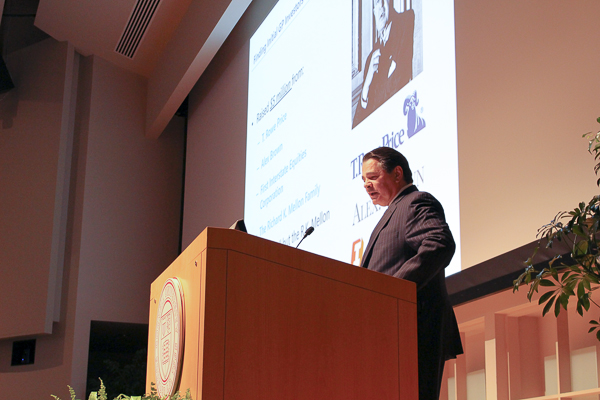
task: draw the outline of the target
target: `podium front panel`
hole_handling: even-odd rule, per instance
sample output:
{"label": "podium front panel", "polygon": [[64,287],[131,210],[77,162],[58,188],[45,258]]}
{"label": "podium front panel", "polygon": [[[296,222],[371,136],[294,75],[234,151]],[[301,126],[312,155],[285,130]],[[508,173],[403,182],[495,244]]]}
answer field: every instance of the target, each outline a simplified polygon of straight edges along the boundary
{"label": "podium front panel", "polygon": [[416,315],[416,289],[414,284],[234,231],[212,228],[207,228],[152,285],[151,296],[147,388],[154,379],[154,327],[156,315],[155,299],[159,296],[162,283],[170,277],[177,277],[182,285],[185,298],[185,329],[183,366],[179,388],[182,393],[189,387],[195,400],[206,399],[357,399],[371,398],[409,400],[418,398]]}

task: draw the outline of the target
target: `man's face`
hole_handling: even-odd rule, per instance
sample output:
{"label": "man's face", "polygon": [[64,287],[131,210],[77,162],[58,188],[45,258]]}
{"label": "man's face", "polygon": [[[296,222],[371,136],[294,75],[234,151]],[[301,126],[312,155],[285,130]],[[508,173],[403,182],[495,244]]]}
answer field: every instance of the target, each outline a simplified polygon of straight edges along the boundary
{"label": "man's face", "polygon": [[382,31],[387,23],[389,18],[389,0],[374,0],[373,7],[373,11],[377,30]]}
{"label": "man's face", "polygon": [[390,173],[386,172],[381,166],[380,162],[374,159],[370,159],[362,163],[362,177],[366,191],[372,200],[373,204],[387,207],[405,184],[403,176],[402,168],[398,166]]}

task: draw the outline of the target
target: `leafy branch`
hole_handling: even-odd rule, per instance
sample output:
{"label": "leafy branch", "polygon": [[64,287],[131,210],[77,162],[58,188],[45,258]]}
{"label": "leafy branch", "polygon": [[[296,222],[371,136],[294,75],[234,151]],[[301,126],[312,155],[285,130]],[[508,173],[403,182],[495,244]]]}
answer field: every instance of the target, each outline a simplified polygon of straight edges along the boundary
{"label": "leafy branch", "polygon": [[[116,400],[193,400],[189,389],[187,389],[186,393],[183,397],[177,392],[170,396],[160,397],[157,392],[154,383],[151,383],[151,389],[150,393],[143,396],[129,396],[122,394],[113,399]],[[108,400],[105,387],[101,378],[100,381],[100,388],[98,392],[92,392],[87,400]],[[77,400],[75,392],[71,386],[68,385],[71,400]],[[50,395],[56,400],[61,400],[60,398],[54,395]]]}
{"label": "leafy branch", "polygon": [[[513,283],[513,292],[517,291],[522,284],[529,285],[527,297],[530,302],[534,295],[539,292],[540,287],[551,288],[539,297],[538,304],[545,304],[542,314],[544,316],[552,310],[557,317],[562,309],[566,310],[570,299],[574,296],[577,300],[576,309],[581,316],[590,309],[591,305],[600,308],[599,304],[591,298],[593,293],[600,288],[600,242],[598,232],[600,225],[600,196],[596,195],[588,203],[582,202],[572,211],[561,211],[547,224],[538,229],[536,237],[539,241],[531,257],[525,261],[526,269]],[[543,241],[546,248],[552,248],[556,242],[564,242],[569,248],[571,262],[563,262],[561,254],[555,255],[543,269],[537,270],[534,264],[534,259]],[[593,170],[597,176],[600,169],[600,131],[596,133],[590,132],[582,136],[589,140],[588,150],[597,162]],[[596,331],[596,337],[600,342],[600,320],[590,320],[589,333]],[[600,187],[600,177],[595,183]],[[600,117],[596,120],[600,124]]]}

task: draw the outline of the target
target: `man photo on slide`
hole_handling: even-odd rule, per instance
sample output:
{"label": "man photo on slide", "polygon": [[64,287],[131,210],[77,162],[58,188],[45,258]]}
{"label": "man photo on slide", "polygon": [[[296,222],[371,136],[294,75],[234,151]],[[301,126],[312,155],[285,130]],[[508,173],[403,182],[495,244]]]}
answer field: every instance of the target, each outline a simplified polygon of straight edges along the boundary
{"label": "man photo on slide", "polygon": [[390,4],[390,0],[373,0],[373,13],[375,22],[376,36],[374,46],[365,62],[364,69],[364,77],[356,110],[353,120],[353,128],[357,125],[409,82],[412,78],[412,73],[415,14],[412,8],[398,14]]}

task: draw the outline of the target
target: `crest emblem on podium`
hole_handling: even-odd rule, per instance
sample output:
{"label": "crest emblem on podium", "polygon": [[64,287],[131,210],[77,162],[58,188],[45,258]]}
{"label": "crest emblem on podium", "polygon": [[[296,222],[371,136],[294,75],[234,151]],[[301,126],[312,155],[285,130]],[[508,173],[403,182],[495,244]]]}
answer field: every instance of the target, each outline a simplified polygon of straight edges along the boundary
{"label": "crest emblem on podium", "polygon": [[156,387],[158,394],[161,398],[172,395],[177,387],[181,373],[183,357],[184,327],[184,300],[183,291],[180,283],[177,278],[169,278],[164,284],[162,289],[158,307],[156,321],[155,344],[155,352],[154,357],[156,380]]}

